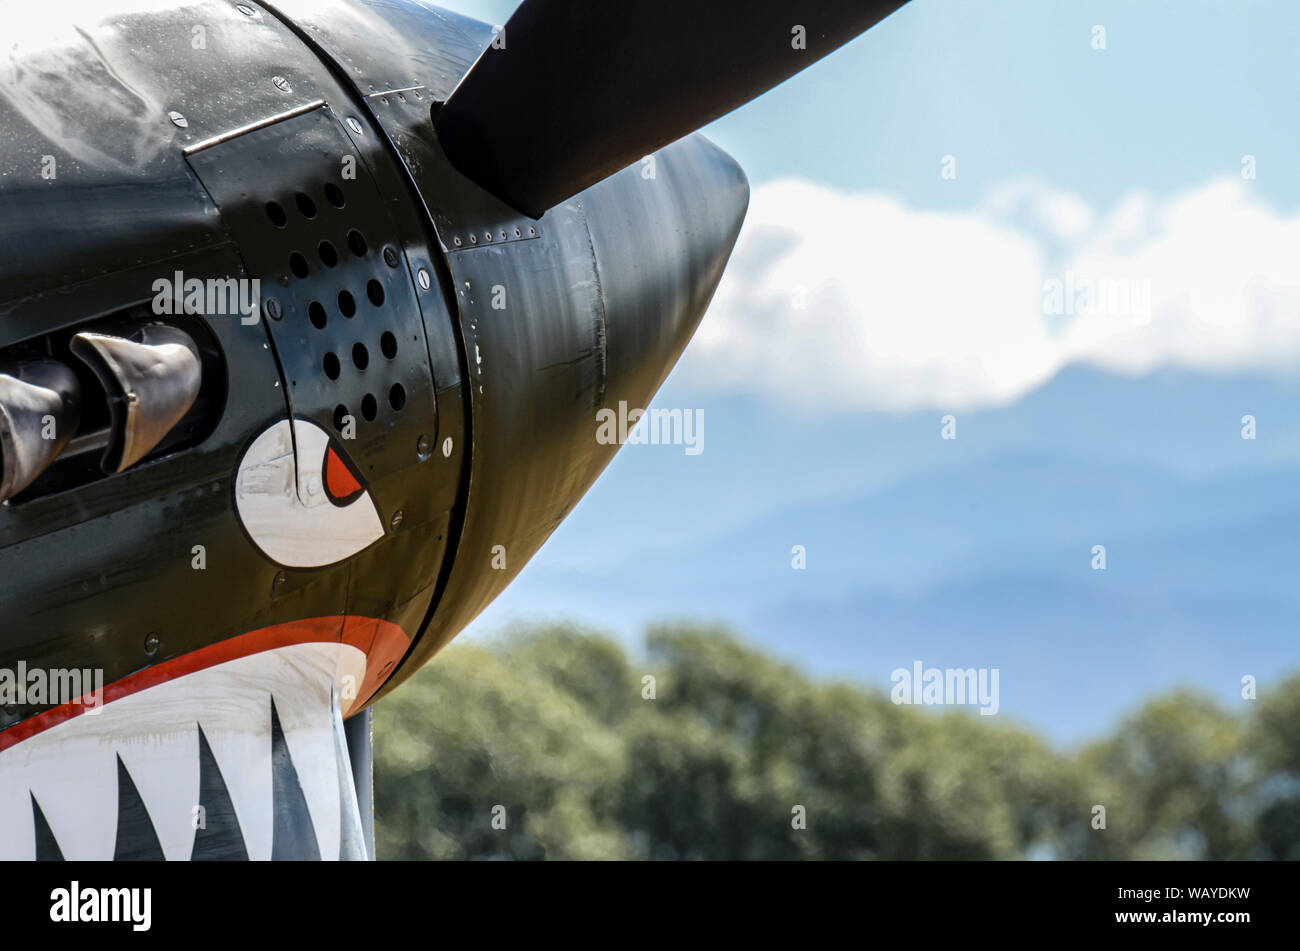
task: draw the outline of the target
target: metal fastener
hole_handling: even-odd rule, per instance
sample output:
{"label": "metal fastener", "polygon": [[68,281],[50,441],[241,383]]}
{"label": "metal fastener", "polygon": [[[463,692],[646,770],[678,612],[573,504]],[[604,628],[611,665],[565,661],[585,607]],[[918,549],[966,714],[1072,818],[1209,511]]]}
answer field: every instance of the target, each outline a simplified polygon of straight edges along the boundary
{"label": "metal fastener", "polygon": [[355,134],[362,135],[364,130],[360,122],[354,117],[348,116],[346,122],[350,130]]}
{"label": "metal fastener", "polygon": [[285,77],[277,75],[272,78],[272,83],[281,91],[287,93],[291,92],[291,87],[289,82]]}
{"label": "metal fastener", "polygon": [[402,510],[398,509],[392,516],[390,523],[393,530],[397,530],[402,523],[404,515]]}
{"label": "metal fastener", "polygon": [[400,259],[396,249],[391,245],[387,245],[383,250],[383,257],[387,265],[392,268],[398,267]]}
{"label": "metal fastener", "polygon": [[417,276],[418,282],[421,289],[426,291],[430,289],[431,281],[429,273],[425,268],[421,267],[418,271]]}
{"label": "metal fastener", "polygon": [[242,3],[236,5],[236,8],[239,12],[248,17],[257,17],[257,12],[252,8]]}
{"label": "metal fastener", "polygon": [[451,456],[453,449],[453,442],[452,437],[448,436],[444,440],[442,444],[442,450],[444,457],[448,458]]}
{"label": "metal fastener", "polygon": [[428,437],[422,434],[417,441],[417,458],[421,461],[428,459],[431,454],[432,447]]}
{"label": "metal fastener", "polygon": [[175,126],[179,128],[188,128],[188,121],[184,115],[177,111],[173,111],[168,112],[168,116]]}
{"label": "metal fastener", "polygon": [[278,299],[274,298],[268,298],[264,303],[264,309],[267,316],[273,320],[280,320],[283,315],[281,305]]}
{"label": "metal fastener", "polygon": [[151,655],[156,653],[160,643],[160,639],[156,632],[149,632],[144,641],[144,649],[146,653]]}

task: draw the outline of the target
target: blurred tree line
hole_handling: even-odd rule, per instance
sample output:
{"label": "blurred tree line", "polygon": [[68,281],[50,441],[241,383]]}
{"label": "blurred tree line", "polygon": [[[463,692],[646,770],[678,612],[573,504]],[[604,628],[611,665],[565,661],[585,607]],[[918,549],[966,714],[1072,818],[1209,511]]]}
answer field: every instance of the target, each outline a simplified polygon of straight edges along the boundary
{"label": "blurred tree line", "polygon": [[[488,646],[454,644],[375,710],[377,853],[380,859],[719,859],[1300,858],[1300,675],[1265,691],[1247,714],[1234,715],[1207,696],[1185,690],[1153,700],[1118,725],[1112,736],[1068,756],[1022,728],[975,715],[894,705],[885,692],[815,680],[720,631],[686,625],[651,629],[644,660],[635,660],[608,638],[558,626],[513,631]],[[1097,804],[1105,806],[1106,829],[1093,829]],[[806,828],[793,828],[797,805],[806,811]]]}

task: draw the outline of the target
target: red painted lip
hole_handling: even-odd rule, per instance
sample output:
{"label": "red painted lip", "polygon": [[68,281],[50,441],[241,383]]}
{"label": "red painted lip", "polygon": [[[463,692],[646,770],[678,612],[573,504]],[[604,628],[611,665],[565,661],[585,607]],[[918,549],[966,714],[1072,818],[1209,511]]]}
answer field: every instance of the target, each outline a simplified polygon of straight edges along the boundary
{"label": "red painted lip", "polygon": [[[342,643],[358,648],[367,656],[365,678],[350,706],[358,707],[366,702],[391,674],[408,648],[411,641],[401,627],[389,621],[355,616],[335,616],[302,619],[271,626],[230,638],[139,671],[104,687],[103,705],[145,689],[237,659],[281,647],[309,643]],[[84,714],[88,708],[85,702],[87,696],[52,708],[0,732],[0,752],[56,725]]]}

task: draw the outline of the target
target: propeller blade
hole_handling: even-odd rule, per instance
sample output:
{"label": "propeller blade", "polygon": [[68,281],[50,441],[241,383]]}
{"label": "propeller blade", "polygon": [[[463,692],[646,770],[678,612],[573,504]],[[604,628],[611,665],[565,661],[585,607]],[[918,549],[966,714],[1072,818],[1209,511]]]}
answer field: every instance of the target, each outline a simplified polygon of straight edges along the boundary
{"label": "propeller blade", "polygon": [[862,33],[901,6],[904,0],[675,0],[634,6],[609,0],[525,0],[433,118],[441,145],[457,169],[517,210],[534,218],[602,179],[756,97]]}

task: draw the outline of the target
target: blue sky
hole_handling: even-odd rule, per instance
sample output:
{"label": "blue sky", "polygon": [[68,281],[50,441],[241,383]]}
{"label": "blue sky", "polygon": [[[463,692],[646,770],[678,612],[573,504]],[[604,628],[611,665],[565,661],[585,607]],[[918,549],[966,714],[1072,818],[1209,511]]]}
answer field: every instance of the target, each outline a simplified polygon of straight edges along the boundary
{"label": "blue sky", "polygon": [[[748,221],[712,309],[654,406],[703,409],[706,450],[694,457],[673,446],[628,446],[529,567],[465,636],[480,637],[515,619],[568,616],[633,640],[646,622],[670,616],[717,619],[816,673],[886,687],[895,666],[1000,666],[1004,712],[1068,743],[1099,733],[1152,692],[1191,682],[1236,708],[1243,674],[1268,682],[1300,665],[1293,628],[1300,468],[1300,212],[1299,80],[1293,66],[1300,26],[1288,4],[1259,2],[974,3],[916,0],[864,37],[704,131],[745,167],[755,191]],[[1132,297],[1053,310],[1046,292],[1053,282],[1109,282]],[[512,2],[459,2],[454,9],[499,24],[509,18]],[[1108,545],[1107,571],[1090,569],[1092,545]],[[808,569],[791,570],[792,545],[807,546]],[[958,439],[940,439],[941,417],[955,416]],[[1243,415],[1256,417],[1257,439],[1241,439]],[[940,175],[945,155],[955,159],[956,177]],[[1105,27],[1105,50],[1094,49],[1095,27]]]}
{"label": "blue sky", "polygon": [[[754,184],[791,175],[842,188],[882,191],[921,207],[960,208],[979,200],[981,189],[1006,179],[1041,179],[1106,205],[1136,184],[1167,195],[1225,173],[1236,175],[1242,154],[1256,154],[1261,170],[1255,186],[1271,202],[1289,211],[1300,198],[1300,127],[1292,120],[1300,89],[1293,61],[1300,46],[1300,24],[1290,3],[1253,0],[1119,0],[1112,2],[914,0],[876,28],[768,94],[707,127],[706,133],[740,160]],[[490,23],[504,23],[516,5],[512,0],[465,0],[447,6]],[[959,156],[958,181],[942,183],[937,173],[940,156]],[[1106,51],[1092,49],[1092,28],[1106,27]]]}

